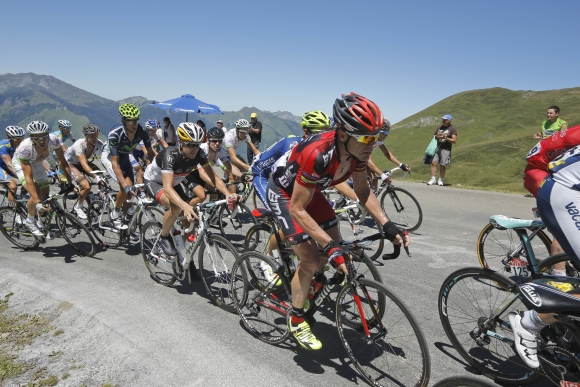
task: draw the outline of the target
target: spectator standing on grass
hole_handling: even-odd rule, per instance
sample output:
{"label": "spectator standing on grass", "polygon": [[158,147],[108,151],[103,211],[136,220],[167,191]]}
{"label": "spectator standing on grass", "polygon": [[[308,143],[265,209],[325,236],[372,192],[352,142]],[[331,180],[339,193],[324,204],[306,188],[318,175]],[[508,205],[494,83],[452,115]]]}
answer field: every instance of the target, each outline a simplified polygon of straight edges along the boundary
{"label": "spectator standing on grass", "polygon": [[548,120],[544,121],[541,127],[541,132],[536,132],[533,136],[534,139],[544,139],[549,137],[555,133],[561,130],[567,130],[568,126],[567,122],[559,118],[560,108],[557,106],[550,106],[547,111],[547,116]]}
{"label": "spectator standing on grass", "polygon": [[442,117],[442,125],[435,130],[434,135],[437,139],[438,143],[436,152],[431,163],[431,178],[427,185],[433,185],[436,181],[437,164],[440,164],[440,176],[437,184],[440,186],[444,186],[443,179],[445,175],[446,166],[450,164],[452,144],[455,144],[457,139],[457,129],[451,125],[452,117],[449,113]]}
{"label": "spectator standing on grass", "polygon": [[169,117],[164,117],[163,122],[164,120],[164,125],[163,132],[166,143],[170,146],[175,146],[176,142],[176,134],[175,129],[172,123],[171,122]]}
{"label": "spectator standing on grass", "polygon": [[[262,135],[262,124],[257,118],[257,113],[253,112],[250,117],[250,130],[249,132],[250,140],[258,151],[260,146]],[[249,164],[253,160],[254,154],[253,150],[248,146],[247,149],[247,159]]]}

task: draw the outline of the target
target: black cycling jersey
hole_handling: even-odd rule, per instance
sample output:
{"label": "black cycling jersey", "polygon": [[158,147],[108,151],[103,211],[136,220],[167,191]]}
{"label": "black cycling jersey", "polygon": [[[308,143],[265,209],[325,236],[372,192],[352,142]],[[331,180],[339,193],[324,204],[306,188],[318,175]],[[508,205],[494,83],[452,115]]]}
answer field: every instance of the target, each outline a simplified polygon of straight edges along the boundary
{"label": "black cycling jersey", "polygon": [[161,152],[160,151],[145,171],[144,178],[162,184],[162,173],[173,173],[174,177],[174,186],[179,184],[184,178],[199,166],[203,166],[209,163],[207,153],[203,149],[199,148],[196,156],[192,159],[188,159],[180,153],[178,149],[174,147],[164,148]]}
{"label": "black cycling jersey", "polygon": [[131,142],[125,132],[123,125],[120,126],[111,130],[108,136],[108,146],[110,155],[113,156],[130,155],[140,142],[143,141],[145,148],[151,148],[151,141],[146,130],[139,124],[132,142]]}

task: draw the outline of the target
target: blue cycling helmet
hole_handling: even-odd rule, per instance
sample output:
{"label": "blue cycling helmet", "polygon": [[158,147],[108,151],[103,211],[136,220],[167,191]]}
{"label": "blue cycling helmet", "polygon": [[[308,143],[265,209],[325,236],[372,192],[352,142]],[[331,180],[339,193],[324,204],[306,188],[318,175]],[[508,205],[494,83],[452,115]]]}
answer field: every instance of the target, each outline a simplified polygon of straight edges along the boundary
{"label": "blue cycling helmet", "polygon": [[58,124],[59,128],[71,129],[70,128],[72,127],[71,123],[67,120],[58,120]]}
{"label": "blue cycling helmet", "polygon": [[158,124],[156,120],[152,119],[148,119],[145,124],[145,128],[148,129],[156,129],[158,128]]}

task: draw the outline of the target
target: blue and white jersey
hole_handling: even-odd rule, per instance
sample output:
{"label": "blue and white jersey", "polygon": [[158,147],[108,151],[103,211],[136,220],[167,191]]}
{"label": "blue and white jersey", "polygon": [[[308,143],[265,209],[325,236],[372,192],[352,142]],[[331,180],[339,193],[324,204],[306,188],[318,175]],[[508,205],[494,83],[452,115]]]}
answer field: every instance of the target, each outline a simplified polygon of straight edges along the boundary
{"label": "blue and white jersey", "polygon": [[558,157],[548,164],[548,168],[553,180],[569,188],[580,191],[580,146],[576,146]]}
{"label": "blue and white jersey", "polygon": [[108,151],[111,156],[120,156],[132,154],[133,151],[139,144],[142,140],[145,148],[151,148],[151,141],[146,130],[139,124],[134,137],[132,141],[128,138],[122,125],[116,128],[112,129],[108,136]]}
{"label": "blue and white jersey", "polygon": [[[10,140],[6,139],[0,141],[0,156],[5,155],[7,155],[12,159],[13,156],[15,152],[15,148],[12,147]],[[6,171],[10,171],[9,170],[3,159],[0,157],[0,168]]]}
{"label": "blue and white jersey", "polygon": [[255,157],[252,166],[252,170],[254,174],[264,174],[269,175],[272,165],[281,157],[290,150],[294,148],[301,140],[301,138],[296,136],[289,136],[278,141],[263,152]]}

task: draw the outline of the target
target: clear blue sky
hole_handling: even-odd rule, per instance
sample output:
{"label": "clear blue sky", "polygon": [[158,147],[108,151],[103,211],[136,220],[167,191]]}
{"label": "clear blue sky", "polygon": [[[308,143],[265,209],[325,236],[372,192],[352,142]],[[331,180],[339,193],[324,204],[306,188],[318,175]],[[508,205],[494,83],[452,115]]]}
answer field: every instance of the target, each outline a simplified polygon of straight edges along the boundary
{"label": "clear blue sky", "polygon": [[187,93],[227,110],[238,110],[246,105],[269,111],[286,110],[299,115],[308,110],[319,109],[330,113],[334,99],[342,93],[355,91],[372,99],[381,106],[386,117],[396,122],[458,92],[498,86],[516,90],[545,90],[580,86],[578,17],[580,13],[580,1],[389,1],[381,0],[275,1],[166,0],[22,1],[1,2],[0,9],[0,74],[28,72],[50,75],[103,97],[115,100],[137,95],[157,100],[169,99]]}

